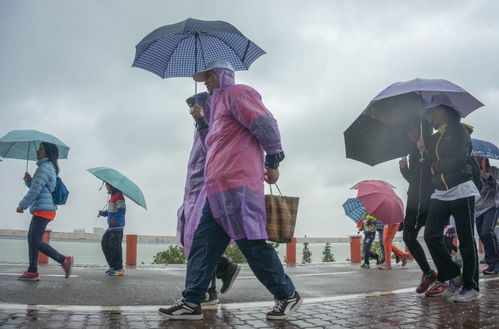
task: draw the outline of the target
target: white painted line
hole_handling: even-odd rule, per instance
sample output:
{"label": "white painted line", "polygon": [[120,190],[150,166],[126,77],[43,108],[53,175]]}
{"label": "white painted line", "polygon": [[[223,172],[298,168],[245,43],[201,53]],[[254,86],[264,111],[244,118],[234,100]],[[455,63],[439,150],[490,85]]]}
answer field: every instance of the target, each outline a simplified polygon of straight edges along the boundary
{"label": "white painted line", "polygon": [[[40,277],[65,277],[65,275],[59,274],[43,274],[45,275],[40,275]],[[17,273],[1,273],[0,271],[0,277],[1,275],[10,276],[18,276],[21,274]],[[70,278],[76,278],[79,276],[75,275],[70,275]]]}
{"label": "white painted line", "polygon": [[[289,277],[293,278],[300,277],[320,276],[339,275],[344,274],[348,274],[357,273],[361,271],[346,271],[344,272],[330,272],[318,273],[298,274],[292,275],[288,273],[287,273]],[[254,276],[238,276],[237,279],[256,279],[256,277]]]}
{"label": "white painted line", "polygon": [[[169,304],[161,305],[148,305],[126,306],[95,306],[91,305],[87,306],[83,305],[36,305],[14,304],[8,304],[0,303],[0,309],[7,310],[19,310],[42,311],[60,311],[83,312],[127,312],[131,313],[144,312],[151,312],[156,313],[159,308]],[[410,288],[406,288],[389,291],[385,291],[346,295],[329,297],[305,298],[303,303],[307,304],[325,302],[359,299],[372,296],[378,296],[399,294],[411,292],[416,296],[415,287]],[[270,307],[274,305],[274,302],[269,302],[259,302],[237,303],[203,306],[203,309],[207,309],[216,310],[247,309],[263,307]],[[480,282],[494,281],[499,280],[499,277],[480,279]]]}

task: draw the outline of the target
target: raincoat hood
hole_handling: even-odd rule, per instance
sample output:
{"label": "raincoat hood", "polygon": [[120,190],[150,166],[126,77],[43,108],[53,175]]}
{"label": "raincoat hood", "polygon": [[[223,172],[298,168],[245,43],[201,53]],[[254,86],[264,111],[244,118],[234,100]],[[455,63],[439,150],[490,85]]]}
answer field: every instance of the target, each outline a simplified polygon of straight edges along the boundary
{"label": "raincoat hood", "polygon": [[209,122],[210,116],[210,95],[206,92],[202,92],[197,94],[196,94],[186,99],[186,103],[190,106],[196,103],[196,104],[200,105],[203,109],[204,115],[208,122]]}
{"label": "raincoat hood", "polygon": [[219,78],[220,86],[216,90],[220,89],[224,89],[235,84],[235,72],[228,69],[215,68],[213,71],[218,77]]}

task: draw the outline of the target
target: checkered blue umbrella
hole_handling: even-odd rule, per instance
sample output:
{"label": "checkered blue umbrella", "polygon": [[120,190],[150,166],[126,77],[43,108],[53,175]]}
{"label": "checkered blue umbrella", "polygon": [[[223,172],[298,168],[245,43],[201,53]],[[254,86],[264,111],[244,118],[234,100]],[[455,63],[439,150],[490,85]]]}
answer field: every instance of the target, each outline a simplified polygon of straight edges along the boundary
{"label": "checkered blue umbrella", "polygon": [[346,215],[352,219],[355,223],[359,222],[364,216],[366,210],[365,209],[361,202],[356,198],[348,198],[342,206],[344,210]]}
{"label": "checkered blue umbrella", "polygon": [[132,66],[152,72],[162,78],[179,77],[191,77],[194,73],[204,70],[207,64],[215,60],[228,60],[236,70],[247,70],[252,63],[265,52],[230,24],[222,21],[206,21],[189,18],[180,22],[158,28],[152,32],[136,45],[136,54]]}
{"label": "checkered blue umbrella", "polygon": [[499,151],[498,147],[491,143],[483,140],[476,139],[472,139],[472,156],[476,157],[480,157],[499,160]]}

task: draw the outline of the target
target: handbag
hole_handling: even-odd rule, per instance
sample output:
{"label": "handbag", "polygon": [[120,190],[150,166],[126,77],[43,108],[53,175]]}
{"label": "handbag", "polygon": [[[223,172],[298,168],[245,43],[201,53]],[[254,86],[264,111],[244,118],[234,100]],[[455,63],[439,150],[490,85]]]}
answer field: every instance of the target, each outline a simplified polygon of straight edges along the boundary
{"label": "handbag", "polygon": [[266,228],[268,235],[268,240],[273,242],[282,243],[287,243],[291,242],[294,235],[296,221],[299,202],[299,197],[283,196],[277,184],[276,185],[280,195],[273,195],[272,191],[272,187],[269,183],[270,189],[270,195],[266,194],[265,196],[266,214],[267,219]]}

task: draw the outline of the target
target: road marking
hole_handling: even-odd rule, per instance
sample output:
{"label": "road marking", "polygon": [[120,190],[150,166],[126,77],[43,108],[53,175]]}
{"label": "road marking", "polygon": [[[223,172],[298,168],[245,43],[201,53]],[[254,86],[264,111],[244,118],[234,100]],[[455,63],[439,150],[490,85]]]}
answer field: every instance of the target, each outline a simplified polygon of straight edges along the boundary
{"label": "road marking", "polygon": [[[59,274],[43,274],[45,275],[40,275],[40,277],[65,277],[65,275]],[[10,276],[18,276],[21,274],[15,273],[1,273],[0,271],[0,277],[1,275]],[[75,275],[70,275],[70,278],[76,278],[79,276]]]}
{"label": "road marking", "polygon": [[[7,310],[36,311],[59,311],[82,312],[117,312],[126,313],[149,312],[156,313],[159,307],[163,307],[166,305],[147,305],[125,306],[107,306],[63,305],[36,305],[14,304],[8,304],[0,303],[0,309]],[[372,296],[379,296],[401,294],[415,291],[415,287],[388,291],[384,291],[358,294],[344,295],[330,297],[304,298],[303,304],[319,303],[346,300],[359,299]],[[219,310],[247,309],[265,307],[272,307],[274,302],[265,301],[265,302],[234,303],[205,306],[202,309]],[[499,277],[481,279],[480,282],[497,281]],[[421,296],[418,294],[414,293],[415,296]]]}
{"label": "road marking", "polygon": [[[346,271],[342,272],[332,272],[318,273],[298,274],[292,275],[288,273],[287,272],[288,276],[289,276],[293,278],[300,277],[319,276],[337,275],[346,274],[358,273],[360,271]],[[256,279],[256,277],[254,276],[238,276],[237,279]]]}

